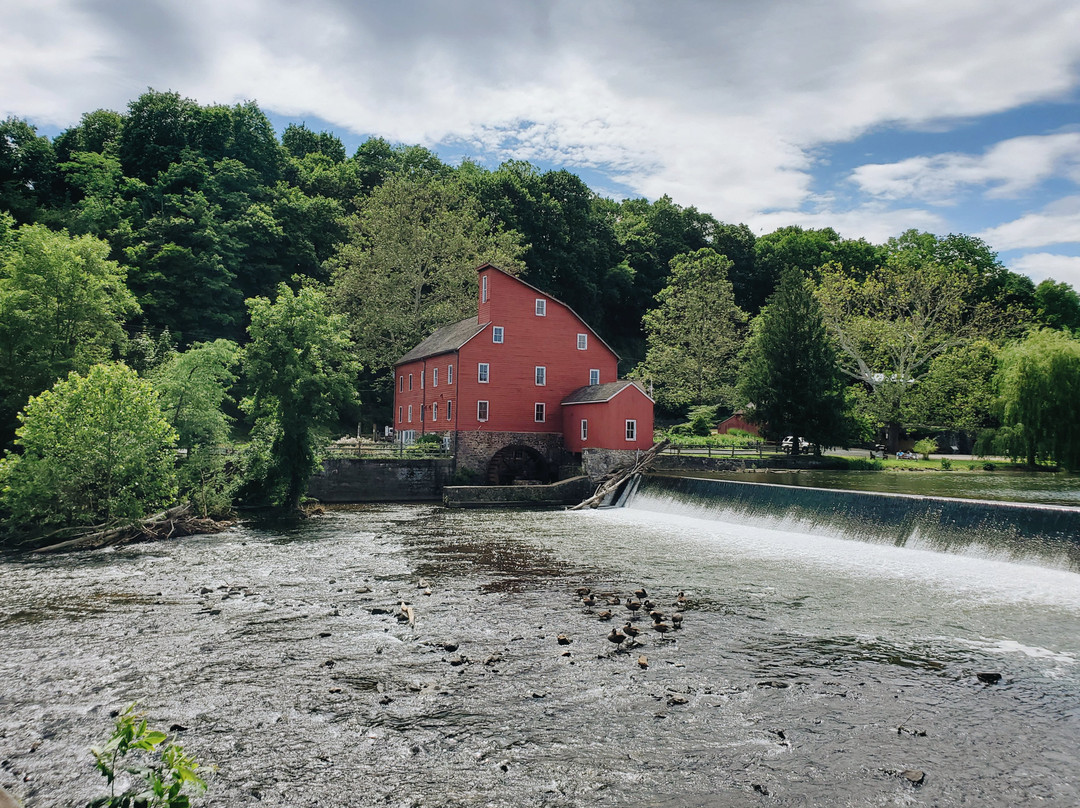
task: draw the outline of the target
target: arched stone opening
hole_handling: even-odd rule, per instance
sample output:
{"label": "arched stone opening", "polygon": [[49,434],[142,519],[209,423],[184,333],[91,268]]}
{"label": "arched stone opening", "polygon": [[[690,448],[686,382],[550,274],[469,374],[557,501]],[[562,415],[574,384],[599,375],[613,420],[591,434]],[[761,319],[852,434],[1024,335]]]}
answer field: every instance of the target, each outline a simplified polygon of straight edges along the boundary
{"label": "arched stone opening", "polygon": [[533,482],[546,483],[550,482],[550,473],[547,461],[537,450],[516,443],[499,449],[492,457],[488,464],[487,471],[488,483],[492,485],[508,485],[525,482]]}

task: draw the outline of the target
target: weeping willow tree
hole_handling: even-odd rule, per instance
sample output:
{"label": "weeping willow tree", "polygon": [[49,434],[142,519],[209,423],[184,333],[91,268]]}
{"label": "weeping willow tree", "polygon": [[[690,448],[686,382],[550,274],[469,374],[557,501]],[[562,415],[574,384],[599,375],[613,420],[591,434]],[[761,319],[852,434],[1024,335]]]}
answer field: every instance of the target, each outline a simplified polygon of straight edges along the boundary
{"label": "weeping willow tree", "polygon": [[1003,426],[998,435],[998,448],[1032,465],[1039,461],[1050,461],[1072,470],[1080,470],[1080,342],[1063,332],[1044,329],[1032,333],[1002,352],[1000,369],[997,377]]}

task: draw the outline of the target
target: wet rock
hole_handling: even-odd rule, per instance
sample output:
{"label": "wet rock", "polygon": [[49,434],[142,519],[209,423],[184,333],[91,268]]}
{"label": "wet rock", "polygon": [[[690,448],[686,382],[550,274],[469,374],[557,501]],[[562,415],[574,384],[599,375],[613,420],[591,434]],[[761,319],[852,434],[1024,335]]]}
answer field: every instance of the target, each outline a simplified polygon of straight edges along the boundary
{"label": "wet rock", "polygon": [[468,663],[468,659],[464,655],[459,655],[449,659],[449,663],[453,666],[459,666],[464,665]]}
{"label": "wet rock", "polygon": [[684,696],[678,694],[674,694],[668,697],[667,704],[670,706],[675,706],[684,705],[688,704],[688,699]]}
{"label": "wet rock", "polygon": [[764,796],[769,796],[770,793],[768,789],[765,785],[755,783],[751,784],[754,791]]}
{"label": "wet rock", "polygon": [[443,644],[443,649],[447,652],[451,653],[457,650],[460,644],[452,641],[448,641]]}
{"label": "wet rock", "polygon": [[333,668],[336,664],[335,660],[330,659],[323,662],[320,666],[321,667],[329,668]]}
{"label": "wet rock", "polygon": [[901,775],[907,782],[913,786],[919,786],[923,784],[925,780],[925,773],[920,770],[904,770]]}
{"label": "wet rock", "polygon": [[387,608],[379,607],[373,607],[368,611],[373,615],[382,615],[391,614],[392,610]]}
{"label": "wet rock", "polygon": [[353,591],[358,594],[366,594],[372,592],[371,588],[366,586],[361,587],[357,588]]}
{"label": "wet rock", "polygon": [[637,661],[638,666],[642,669],[647,669],[649,665],[648,658],[644,655],[640,655]]}
{"label": "wet rock", "polygon": [[559,634],[557,638],[558,645],[568,645],[572,642],[570,638],[563,634]]}
{"label": "wet rock", "polygon": [[996,684],[1000,682],[1002,678],[1001,673],[991,672],[978,672],[976,675],[978,680],[986,684]]}
{"label": "wet rock", "polygon": [[329,693],[333,694],[337,694],[342,692],[342,688],[338,687],[333,687],[329,689]]}
{"label": "wet rock", "polygon": [[568,650],[562,653],[561,656],[566,657],[570,657],[573,653]]}
{"label": "wet rock", "polygon": [[484,662],[485,665],[490,666],[494,665],[503,660],[503,654],[496,652],[487,657]]}
{"label": "wet rock", "polygon": [[178,723],[173,723],[169,728],[169,732],[181,732],[186,731],[189,729],[188,727]]}
{"label": "wet rock", "polygon": [[379,699],[379,703],[383,705],[387,705],[393,702],[395,700],[388,695],[384,695]]}
{"label": "wet rock", "polygon": [[199,593],[201,595],[211,594],[214,591],[209,588],[204,586],[205,587],[200,588]]}
{"label": "wet rock", "polygon": [[331,632],[320,632],[318,635],[319,638],[326,638],[331,636]]}
{"label": "wet rock", "polygon": [[530,696],[535,699],[541,699],[546,697],[547,693],[542,693],[538,691],[531,691]]}
{"label": "wet rock", "polygon": [[906,733],[916,737],[926,737],[927,735],[926,730],[916,730],[902,725],[897,728],[897,734],[900,735]]}
{"label": "wet rock", "polygon": [[789,684],[785,682],[777,680],[766,681],[757,683],[758,688],[767,688],[784,689],[789,687]]}

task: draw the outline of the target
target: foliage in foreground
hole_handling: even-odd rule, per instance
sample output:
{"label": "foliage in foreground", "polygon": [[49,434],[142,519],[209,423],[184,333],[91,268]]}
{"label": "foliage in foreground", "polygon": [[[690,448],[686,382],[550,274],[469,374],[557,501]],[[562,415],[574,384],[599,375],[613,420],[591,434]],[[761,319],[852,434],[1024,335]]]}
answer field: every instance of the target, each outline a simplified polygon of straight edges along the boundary
{"label": "foliage in foreground", "polygon": [[[200,765],[177,743],[168,741],[166,733],[149,729],[146,719],[136,712],[134,703],[123,711],[117,719],[114,731],[104,747],[91,749],[96,767],[107,780],[111,794],[89,802],[86,808],[189,808],[191,801],[185,790],[205,790],[206,784],[199,774]],[[125,774],[135,777],[135,783],[118,795],[116,791],[117,783]]]}
{"label": "foliage in foreground", "polygon": [[175,451],[176,434],[161,413],[157,394],[151,385],[122,364],[103,364],[92,367],[85,376],[75,373],[29,401],[21,416],[16,441],[23,454],[10,454],[0,461],[0,496],[14,526],[24,529],[58,526],[83,526],[138,519],[173,502],[176,496]]}

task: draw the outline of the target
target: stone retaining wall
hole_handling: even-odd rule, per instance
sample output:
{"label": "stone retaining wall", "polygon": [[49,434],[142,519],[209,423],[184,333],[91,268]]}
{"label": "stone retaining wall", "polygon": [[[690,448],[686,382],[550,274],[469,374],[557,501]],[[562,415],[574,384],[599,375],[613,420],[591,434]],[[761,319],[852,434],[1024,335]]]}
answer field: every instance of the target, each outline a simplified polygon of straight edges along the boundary
{"label": "stone retaining wall", "polygon": [[538,452],[546,461],[551,471],[555,472],[572,458],[565,448],[561,433],[480,432],[457,432],[455,449],[457,456],[457,468],[470,470],[486,477],[489,462],[498,450],[511,445],[525,446]]}
{"label": "stone retaining wall", "polygon": [[332,458],[324,461],[322,471],[311,478],[308,491],[309,496],[326,503],[400,502],[417,501],[439,501],[443,487],[450,479],[452,472],[452,460],[447,458],[427,459],[394,459]]}
{"label": "stone retaining wall", "polygon": [[443,502],[449,507],[503,507],[549,505],[576,505],[593,493],[594,486],[588,477],[580,476],[548,485],[480,486],[448,486],[443,489]]}

